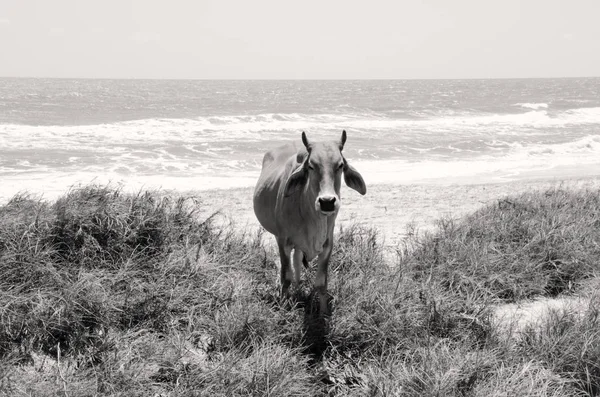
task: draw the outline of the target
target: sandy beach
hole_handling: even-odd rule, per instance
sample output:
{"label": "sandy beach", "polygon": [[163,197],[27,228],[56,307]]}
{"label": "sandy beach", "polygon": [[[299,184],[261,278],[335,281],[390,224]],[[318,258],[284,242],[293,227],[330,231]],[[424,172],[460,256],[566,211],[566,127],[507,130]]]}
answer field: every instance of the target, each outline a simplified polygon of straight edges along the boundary
{"label": "sandy beach", "polygon": [[[596,188],[600,186],[600,177],[588,177],[586,178],[570,178],[561,180],[553,178],[523,180],[502,183],[454,184],[368,185],[367,195],[362,196],[345,186],[341,187],[342,205],[336,224],[343,227],[354,223],[379,229],[386,245],[391,246],[397,245],[412,227],[420,231],[433,230],[437,220],[444,217],[459,218],[497,200],[507,196],[534,190],[543,190],[558,186],[575,189]],[[252,209],[252,200],[253,188],[211,190],[196,192],[203,202],[202,216],[207,216],[217,210],[225,216],[223,220],[232,220],[236,225],[255,228],[259,226]]]}

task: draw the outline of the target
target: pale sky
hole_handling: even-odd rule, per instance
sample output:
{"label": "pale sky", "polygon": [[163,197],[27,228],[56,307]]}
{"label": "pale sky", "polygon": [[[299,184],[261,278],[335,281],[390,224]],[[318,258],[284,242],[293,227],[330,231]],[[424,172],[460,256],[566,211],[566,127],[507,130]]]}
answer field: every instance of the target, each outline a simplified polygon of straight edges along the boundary
{"label": "pale sky", "polygon": [[600,76],[600,0],[302,0],[0,0],[0,76],[33,77],[152,78],[231,79],[365,79],[566,77]]}

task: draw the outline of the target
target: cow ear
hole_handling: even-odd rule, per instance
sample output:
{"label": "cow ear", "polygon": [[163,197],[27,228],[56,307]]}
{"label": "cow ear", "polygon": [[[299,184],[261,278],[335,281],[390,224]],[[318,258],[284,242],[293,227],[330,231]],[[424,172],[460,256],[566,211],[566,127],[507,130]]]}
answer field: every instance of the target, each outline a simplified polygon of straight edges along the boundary
{"label": "cow ear", "polygon": [[308,177],[308,171],[307,171],[304,163],[302,163],[297,169],[293,171],[286,182],[286,184],[284,192],[284,196],[287,197],[293,194],[303,188],[307,181]]}
{"label": "cow ear", "polygon": [[360,173],[350,165],[346,161],[343,172],[344,176],[344,180],[347,186],[355,190],[362,195],[365,195],[367,190],[365,183]]}
{"label": "cow ear", "polygon": [[306,166],[305,162],[308,156],[309,155],[307,151],[303,150],[299,150],[297,153],[296,158],[296,162],[300,164],[305,167],[307,167]]}

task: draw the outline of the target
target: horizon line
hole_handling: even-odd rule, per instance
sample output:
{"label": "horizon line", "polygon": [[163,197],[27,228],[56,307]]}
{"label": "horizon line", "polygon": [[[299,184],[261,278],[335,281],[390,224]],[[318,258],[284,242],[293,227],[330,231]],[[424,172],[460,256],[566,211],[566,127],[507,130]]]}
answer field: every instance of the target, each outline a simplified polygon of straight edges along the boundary
{"label": "horizon line", "polygon": [[440,78],[424,77],[414,78],[410,77],[404,78],[189,78],[161,77],[68,77],[46,76],[12,76],[0,76],[0,79],[44,79],[67,80],[160,80],[183,81],[379,81],[424,80],[518,80],[535,79],[539,80],[548,79],[574,79],[578,78],[583,79],[596,78],[600,78],[600,75],[593,76],[589,75],[585,76],[561,76],[539,77],[454,77]]}

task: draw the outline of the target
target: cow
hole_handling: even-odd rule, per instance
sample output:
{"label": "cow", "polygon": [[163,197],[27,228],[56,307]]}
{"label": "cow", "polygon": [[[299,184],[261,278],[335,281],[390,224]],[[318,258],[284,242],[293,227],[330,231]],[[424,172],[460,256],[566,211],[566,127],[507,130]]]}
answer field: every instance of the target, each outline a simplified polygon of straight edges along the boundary
{"label": "cow", "polygon": [[[333,246],[333,235],[336,218],[341,205],[340,190],[342,173],[346,185],[355,190],[362,195],[366,194],[366,185],[360,173],[349,164],[342,153],[346,139],[346,131],[344,130],[339,141],[311,142],[302,131],[302,146],[294,142],[281,146],[269,151],[264,155],[261,173],[254,192],[253,201],[254,212],[260,224],[276,238],[281,261],[280,276],[281,298],[288,297],[292,277],[295,286],[299,285],[301,266],[317,256],[317,272],[314,284],[314,291],[319,295],[320,314],[329,315],[327,289],[328,265]],[[293,274],[290,261],[293,249]]]}

